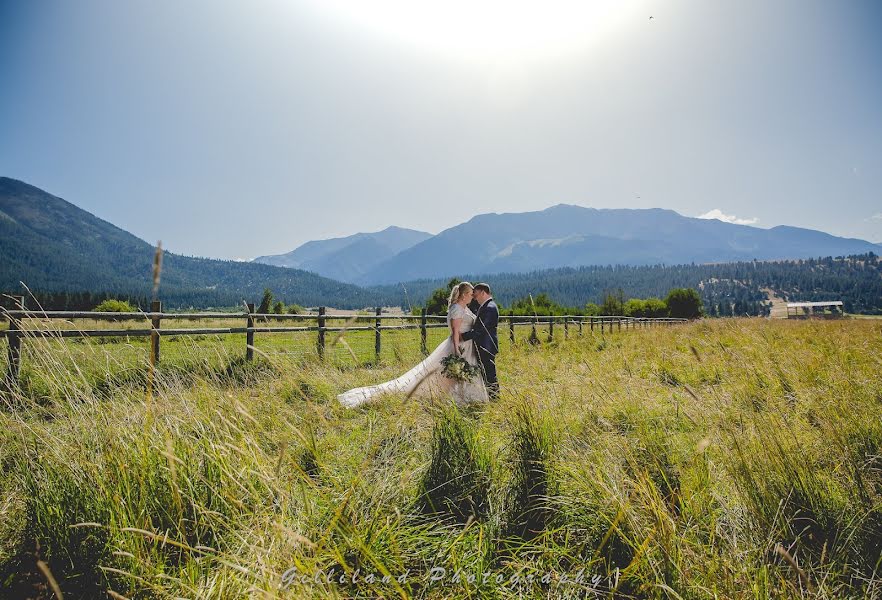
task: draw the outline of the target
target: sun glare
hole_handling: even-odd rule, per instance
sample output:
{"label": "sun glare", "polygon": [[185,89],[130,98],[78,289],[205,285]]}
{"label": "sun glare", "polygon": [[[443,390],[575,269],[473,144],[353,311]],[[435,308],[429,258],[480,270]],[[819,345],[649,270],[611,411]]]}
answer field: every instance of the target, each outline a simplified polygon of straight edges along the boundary
{"label": "sun glare", "polygon": [[529,58],[539,59],[567,55],[594,44],[612,34],[626,22],[639,17],[640,3],[626,0],[547,0],[543,2],[531,2],[504,0],[449,0],[442,2],[424,2],[409,0],[321,0],[319,7],[333,16],[386,39],[456,58],[481,61],[518,60]]}

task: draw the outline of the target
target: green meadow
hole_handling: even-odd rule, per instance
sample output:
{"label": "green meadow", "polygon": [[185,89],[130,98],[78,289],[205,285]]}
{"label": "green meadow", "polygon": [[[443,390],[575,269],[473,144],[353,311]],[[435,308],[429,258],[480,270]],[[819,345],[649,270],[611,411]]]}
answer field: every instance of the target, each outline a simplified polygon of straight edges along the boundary
{"label": "green meadow", "polygon": [[[334,397],[341,391],[394,378],[421,360],[419,330],[383,332],[381,359],[375,358],[373,332],[328,334],[324,361],[316,356],[314,334],[257,334],[254,360],[246,363],[244,335],[163,338],[157,376],[149,378],[147,340],[25,339],[21,388],[3,393],[0,426],[0,596],[52,598],[56,585],[65,598],[352,598],[882,598],[882,320],[795,321],[716,319],[665,327],[607,332],[571,329],[566,340],[556,325],[554,342],[539,331],[540,344],[527,343],[528,328],[519,328],[514,345],[501,329],[500,400],[487,405],[456,407],[443,398],[392,397],[354,410],[341,408]],[[429,330],[429,350],[442,340],[445,329]]]}

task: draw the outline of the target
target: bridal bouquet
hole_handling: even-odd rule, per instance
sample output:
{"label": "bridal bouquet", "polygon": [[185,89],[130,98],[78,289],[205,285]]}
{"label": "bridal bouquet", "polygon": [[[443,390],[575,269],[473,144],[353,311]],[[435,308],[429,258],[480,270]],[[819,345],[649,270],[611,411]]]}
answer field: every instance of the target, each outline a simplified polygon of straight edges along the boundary
{"label": "bridal bouquet", "polygon": [[451,354],[441,359],[442,370],[442,374],[447,377],[456,381],[465,382],[470,381],[480,374],[480,368],[468,362],[461,355]]}

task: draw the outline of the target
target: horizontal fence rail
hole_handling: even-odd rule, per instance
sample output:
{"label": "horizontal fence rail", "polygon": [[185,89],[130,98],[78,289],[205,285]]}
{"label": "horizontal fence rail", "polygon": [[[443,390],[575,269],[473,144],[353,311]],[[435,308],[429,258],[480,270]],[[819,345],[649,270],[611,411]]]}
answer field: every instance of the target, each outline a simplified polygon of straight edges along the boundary
{"label": "horizontal fence rail", "polygon": [[[380,360],[382,344],[381,331],[420,330],[420,351],[427,355],[427,330],[447,328],[446,317],[426,314],[424,309],[420,315],[383,315],[380,308],[375,309],[374,314],[327,314],[325,307],[320,307],[317,314],[279,314],[255,313],[253,304],[247,304],[248,312],[165,313],[161,309],[161,303],[155,300],[149,312],[132,312],[118,313],[78,311],[1,310],[0,315],[10,323],[8,329],[0,333],[8,342],[7,384],[17,386],[19,382],[23,339],[29,338],[91,338],[128,336],[150,338],[151,366],[159,363],[161,337],[207,335],[246,335],[245,359],[253,361],[254,335],[274,333],[316,333],[315,350],[320,358],[324,357],[327,344],[325,333],[342,334],[348,332],[375,332],[375,357]],[[553,316],[527,316],[510,314],[500,316],[498,331],[499,337],[507,336],[512,343],[516,342],[515,327],[530,326],[531,332],[525,341],[539,343],[537,331],[540,326],[548,331],[547,341],[554,341],[556,328],[565,340],[572,334],[583,335],[583,330],[602,333],[681,323],[689,319],[575,315]],[[93,329],[24,327],[31,324],[46,325],[61,322],[71,326],[74,319],[117,322],[139,321],[148,323],[148,328],[97,328]],[[246,326],[224,327],[161,328],[162,321],[185,320],[214,320],[218,319],[243,320]],[[278,321],[313,322],[316,325],[282,326],[267,326],[260,323]],[[383,325],[383,320],[395,320],[405,324]],[[364,325],[363,321],[372,321],[371,325]],[[18,306],[25,307],[22,298]]]}

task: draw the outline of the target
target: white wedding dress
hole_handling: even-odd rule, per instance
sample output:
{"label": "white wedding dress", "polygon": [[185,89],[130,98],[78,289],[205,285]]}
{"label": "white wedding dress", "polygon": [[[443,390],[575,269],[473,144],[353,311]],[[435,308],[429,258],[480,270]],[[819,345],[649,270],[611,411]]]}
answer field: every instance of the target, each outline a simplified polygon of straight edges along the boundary
{"label": "white wedding dress", "polygon": [[[425,359],[403,375],[393,380],[377,385],[355,388],[337,396],[340,403],[347,407],[355,407],[386,394],[410,394],[424,398],[451,396],[459,404],[464,404],[488,400],[488,393],[479,374],[472,381],[460,382],[448,378],[441,373],[441,362],[443,358],[453,353],[453,342],[451,334]],[[448,328],[453,319],[461,319],[460,333],[471,331],[476,317],[469,309],[458,304],[453,304],[448,311],[447,320]],[[470,341],[464,341],[460,344],[463,350],[462,356],[471,364],[480,366],[474,344]]]}

